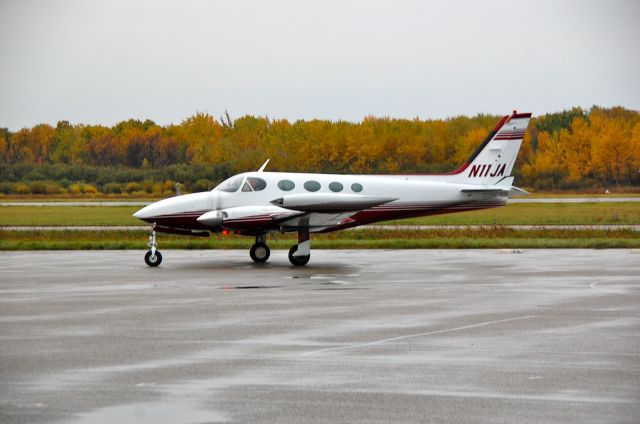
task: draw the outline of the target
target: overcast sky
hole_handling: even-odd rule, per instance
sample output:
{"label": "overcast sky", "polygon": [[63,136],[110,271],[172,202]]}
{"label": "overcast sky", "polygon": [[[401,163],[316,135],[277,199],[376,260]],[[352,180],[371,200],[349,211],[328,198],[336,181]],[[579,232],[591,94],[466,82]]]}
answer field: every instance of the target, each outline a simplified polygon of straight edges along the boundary
{"label": "overcast sky", "polygon": [[578,106],[589,108],[592,104],[640,109],[640,0],[441,1],[255,0],[200,1],[194,0],[0,0],[0,125],[14,130],[44,122],[53,124],[62,119],[75,123],[110,124],[130,118],[151,119],[161,124],[176,123],[201,110],[218,117],[227,109],[233,118],[248,114],[293,120],[314,118],[357,121],[368,115],[413,118],[444,118],[457,115],[483,113],[503,114],[515,109],[541,114]]}

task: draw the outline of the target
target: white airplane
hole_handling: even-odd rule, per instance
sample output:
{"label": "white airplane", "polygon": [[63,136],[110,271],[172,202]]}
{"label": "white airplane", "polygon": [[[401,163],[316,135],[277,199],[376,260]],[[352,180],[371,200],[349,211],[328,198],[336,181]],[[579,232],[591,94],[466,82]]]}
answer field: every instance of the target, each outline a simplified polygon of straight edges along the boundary
{"label": "white airplane", "polygon": [[177,196],[152,203],[132,215],[153,225],[148,245],[150,249],[145,256],[145,262],[154,268],[162,262],[162,255],[157,249],[156,232],[201,236],[222,232],[255,237],[255,242],[249,251],[252,260],[259,263],[267,261],[271,253],[266,241],[269,233],[298,232],[298,243],[289,250],[289,261],[296,266],[305,266],[310,258],[310,233],[330,232],[386,220],[473,210],[504,206],[510,193],[523,191],[512,185],[514,178],[510,175],[532,113],[514,112],[510,115],[504,116],[468,160],[456,170],[447,174],[431,175],[351,175],[263,172],[269,160],[257,171],[238,174],[224,181],[211,191]]}

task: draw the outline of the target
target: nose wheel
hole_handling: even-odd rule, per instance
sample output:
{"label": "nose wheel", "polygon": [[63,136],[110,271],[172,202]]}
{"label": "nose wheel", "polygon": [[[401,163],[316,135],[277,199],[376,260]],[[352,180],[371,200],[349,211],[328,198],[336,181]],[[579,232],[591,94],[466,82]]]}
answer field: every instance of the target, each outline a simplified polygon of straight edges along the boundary
{"label": "nose wheel", "polygon": [[151,267],[157,267],[162,261],[162,257],[161,252],[157,250],[156,235],[156,231],[153,229],[149,238],[148,246],[150,250],[146,252],[144,260],[147,265]]}
{"label": "nose wheel", "polygon": [[145,257],[145,262],[148,266],[153,267],[157,267],[162,261],[162,256],[160,252],[156,250],[154,255],[151,250],[150,250],[146,252]]}
{"label": "nose wheel", "polygon": [[250,250],[250,256],[253,261],[257,263],[264,263],[269,259],[270,255],[270,249],[266,243],[266,235],[261,235],[256,237],[256,242],[252,246]]}

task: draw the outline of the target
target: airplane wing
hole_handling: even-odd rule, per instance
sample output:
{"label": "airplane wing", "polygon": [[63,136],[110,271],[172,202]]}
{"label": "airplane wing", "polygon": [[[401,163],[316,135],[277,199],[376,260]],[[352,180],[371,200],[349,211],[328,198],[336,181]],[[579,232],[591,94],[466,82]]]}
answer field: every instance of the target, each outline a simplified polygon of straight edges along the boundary
{"label": "airplane wing", "polygon": [[387,197],[380,197],[352,194],[330,193],[304,193],[287,195],[271,201],[272,204],[290,210],[309,212],[349,212],[362,210],[397,200],[397,198]]}
{"label": "airplane wing", "polygon": [[331,227],[348,223],[354,221],[349,218],[360,211],[351,211],[353,212],[337,213],[326,213],[310,212],[287,219],[282,220],[278,223],[282,229],[292,231],[303,229],[307,229],[311,232],[319,232]]}
{"label": "airplane wing", "polygon": [[397,198],[368,196],[353,194],[329,193],[304,193],[302,194],[292,194],[273,200],[271,203],[277,206],[294,211],[303,212],[303,214],[284,218],[279,221],[280,226],[286,229],[292,229],[308,228],[312,231],[320,231],[334,226],[348,223],[351,217],[362,210],[394,201]]}
{"label": "airplane wing", "polygon": [[307,228],[312,232],[320,231],[333,226],[348,223],[349,218],[362,210],[393,201],[396,198],[334,193],[305,193],[287,195],[273,200],[269,206],[264,205],[244,206],[212,211],[205,213],[196,219],[199,223],[212,228],[224,228],[236,231],[249,232],[257,232],[268,229],[280,228],[281,230],[290,231]]}

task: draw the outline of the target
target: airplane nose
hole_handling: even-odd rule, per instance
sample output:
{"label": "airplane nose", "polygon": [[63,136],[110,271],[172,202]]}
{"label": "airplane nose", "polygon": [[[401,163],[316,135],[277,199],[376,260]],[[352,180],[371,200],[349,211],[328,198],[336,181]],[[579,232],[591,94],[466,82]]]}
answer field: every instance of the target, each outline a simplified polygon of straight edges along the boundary
{"label": "airplane nose", "polygon": [[190,213],[192,214],[198,211],[203,211],[210,210],[214,199],[208,191],[203,193],[196,193],[167,198],[148,205],[133,214],[134,217],[148,222],[154,221],[168,215],[172,216],[177,214]]}
{"label": "airplane nose", "polygon": [[139,210],[133,214],[133,217],[140,219],[148,218],[150,216],[149,212],[149,208],[150,207],[146,206],[145,207]]}

